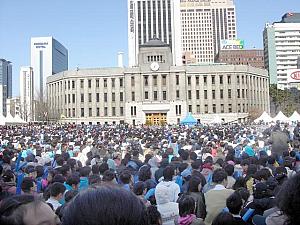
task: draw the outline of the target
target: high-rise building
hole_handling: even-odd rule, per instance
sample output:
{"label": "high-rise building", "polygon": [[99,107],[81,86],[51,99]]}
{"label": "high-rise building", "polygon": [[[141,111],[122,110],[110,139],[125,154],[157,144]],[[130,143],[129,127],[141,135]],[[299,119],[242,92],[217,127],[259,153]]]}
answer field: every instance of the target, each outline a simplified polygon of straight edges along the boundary
{"label": "high-rise building", "polygon": [[182,64],[181,41],[180,11],[180,0],[128,0],[128,47],[129,67],[134,67],[138,65],[138,55],[140,46],[144,44],[152,39],[156,38],[170,45],[173,56],[173,64],[178,66]]}
{"label": "high-rise building", "polygon": [[208,63],[213,62],[220,48],[221,40],[231,40],[236,39],[237,35],[236,28],[236,19],[235,6],[233,0],[181,0],[180,6],[181,16],[182,53],[184,54],[188,52],[195,56],[197,63]]}
{"label": "high-rise building", "polygon": [[31,67],[33,68],[34,78],[34,99],[43,99],[46,94],[46,78],[52,75],[63,71],[68,70],[68,50],[59,42],[52,37],[35,37],[31,39]]}
{"label": "high-rise building", "polygon": [[21,108],[20,110],[21,114],[20,116],[26,121],[31,121],[34,119],[34,115],[33,111],[34,107],[34,85],[33,78],[34,76],[32,67],[21,67],[20,74],[20,100]]}
{"label": "high-rise building", "polygon": [[264,46],[265,68],[269,71],[270,81],[271,84],[276,84],[279,89],[287,88],[287,70],[293,69],[297,69],[297,60],[300,53],[300,13],[286,13],[282,18],[281,22],[275,22],[272,24],[267,23],[264,30],[263,34],[264,40]]}
{"label": "high-rise building", "polygon": [[6,115],[7,111],[6,108],[6,104],[7,98],[13,97],[12,96],[12,66],[11,62],[4,59],[0,59],[0,114]]}

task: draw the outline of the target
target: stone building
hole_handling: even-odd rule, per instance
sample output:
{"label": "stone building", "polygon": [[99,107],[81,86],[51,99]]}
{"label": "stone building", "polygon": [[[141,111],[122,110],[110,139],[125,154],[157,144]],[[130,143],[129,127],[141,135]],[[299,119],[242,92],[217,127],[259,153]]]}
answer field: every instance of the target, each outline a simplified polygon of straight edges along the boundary
{"label": "stone building", "polygon": [[221,65],[217,64],[188,66],[172,66],[172,55],[170,46],[156,39],[154,39],[141,46],[139,52],[139,66],[131,68],[102,68],[70,70],[56,74],[47,78],[47,83],[49,110],[49,116],[53,119],[59,119],[64,122],[87,123],[102,123],[157,124],[169,123],[173,124],[177,123],[185,117],[190,111],[196,119],[202,122],[208,122],[214,119],[217,114],[226,122],[237,121],[243,121],[247,119],[249,110],[269,111],[269,78],[266,70],[243,65]]}

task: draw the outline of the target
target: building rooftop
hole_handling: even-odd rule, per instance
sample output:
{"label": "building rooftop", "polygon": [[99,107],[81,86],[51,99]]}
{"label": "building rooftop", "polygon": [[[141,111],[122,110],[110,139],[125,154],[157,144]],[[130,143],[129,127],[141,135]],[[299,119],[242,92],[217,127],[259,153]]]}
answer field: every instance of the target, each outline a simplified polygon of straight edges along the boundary
{"label": "building rooftop", "polygon": [[294,13],[288,12],[290,13],[287,13],[282,16],[282,21],[281,19],[280,23],[300,23],[300,13]]}
{"label": "building rooftop", "polygon": [[169,47],[169,44],[163,42],[159,39],[158,38],[154,38],[144,44],[140,46],[143,47]]}

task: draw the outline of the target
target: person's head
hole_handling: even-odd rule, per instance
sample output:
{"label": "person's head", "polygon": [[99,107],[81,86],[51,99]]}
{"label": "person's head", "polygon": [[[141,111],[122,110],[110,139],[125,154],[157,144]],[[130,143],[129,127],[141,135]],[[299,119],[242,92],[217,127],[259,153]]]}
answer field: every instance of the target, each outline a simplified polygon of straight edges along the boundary
{"label": "person's head", "polygon": [[113,182],[115,179],[115,173],[113,171],[107,170],[106,172],[105,170],[102,180],[104,182]]}
{"label": "person's head", "polygon": [[32,178],[28,177],[25,177],[22,182],[21,184],[21,188],[24,193],[29,193],[27,194],[31,193],[30,194],[34,192],[35,190],[35,184]]}
{"label": "person's head", "polygon": [[264,182],[260,182],[256,184],[255,183],[253,190],[254,190],[253,195],[255,199],[261,199],[263,198],[270,197],[270,195],[267,184]]}
{"label": "person's head", "polygon": [[131,173],[129,172],[131,171],[126,170],[124,171],[120,174],[119,179],[120,180],[122,184],[130,184],[132,177]]}
{"label": "person's head", "polygon": [[90,185],[97,186],[101,184],[101,179],[100,175],[94,174],[93,174],[88,177],[89,183]]}
{"label": "person's head", "polygon": [[38,165],[35,167],[36,173],[36,177],[42,177],[44,174],[44,167],[40,165]]}
{"label": "person's head", "polygon": [[247,202],[250,196],[250,192],[246,189],[248,188],[240,187],[242,188],[239,188],[234,192],[237,193],[241,196],[243,203]]}
{"label": "person's head", "polygon": [[53,177],[52,182],[52,183],[59,182],[60,183],[64,183],[66,179],[65,178],[62,174],[57,174]]}
{"label": "person's head", "polygon": [[151,170],[149,166],[147,165],[142,166],[139,170],[138,175],[139,182],[140,181],[145,181],[149,179],[151,179]]}
{"label": "person's head", "polygon": [[259,170],[252,176],[257,180],[260,181],[264,182],[262,181],[267,181],[269,177],[273,176],[272,175],[269,169],[265,168],[263,168]]}
{"label": "person's head", "polygon": [[25,172],[27,175],[27,176],[32,178],[35,179],[37,175],[35,167],[31,165],[30,165],[25,168]]}
{"label": "person's head", "polygon": [[200,176],[192,175],[189,181],[188,190],[190,192],[200,192],[205,184],[206,182],[205,178],[200,172]]}
{"label": "person's head", "polygon": [[235,224],[235,220],[232,214],[227,212],[222,212],[218,214],[217,217],[215,217],[214,221],[213,219],[212,225],[231,225]]}
{"label": "person's head", "polygon": [[88,177],[89,176],[91,172],[91,168],[89,166],[85,166],[81,168],[80,167],[79,172],[81,177]]}
{"label": "person's head", "polygon": [[188,216],[188,215],[196,213],[195,212],[195,201],[192,196],[187,195],[183,195],[183,196],[179,198],[178,202],[179,210],[179,215],[182,217]]}
{"label": "person's head", "polygon": [[63,197],[64,191],[65,193],[66,188],[62,183],[56,182],[57,183],[53,183],[50,188],[50,196],[58,200],[62,199]]}
{"label": "person's head", "polygon": [[99,166],[100,165],[96,164],[92,166],[92,174],[99,175],[100,171]]}
{"label": "person's head", "polygon": [[0,209],[0,225],[36,225],[43,224],[56,225],[60,223],[58,216],[54,213],[50,206],[44,202],[40,199],[31,195],[19,195],[13,196],[5,199],[1,202]]}
{"label": "person's head", "polygon": [[101,175],[103,175],[105,171],[109,170],[109,167],[107,163],[105,162],[103,163],[99,166],[99,171]]}
{"label": "person's head", "polygon": [[196,160],[192,162],[191,165],[192,169],[195,170],[200,170],[202,165],[202,161],[200,160]]}
{"label": "person's head", "polygon": [[63,166],[64,162],[64,158],[61,156],[57,156],[56,161],[57,165],[59,166]]}
{"label": "person's head", "polygon": [[66,192],[64,196],[65,200],[66,203],[70,202],[79,192],[78,190],[70,190]]}
{"label": "person's head", "polygon": [[226,205],[230,213],[235,214],[239,214],[242,208],[243,204],[242,198],[241,197],[239,193],[240,192],[236,192],[234,193],[228,197],[226,201]]}
{"label": "person's head", "polygon": [[244,173],[247,173],[248,167],[250,165],[250,161],[248,159],[244,159],[243,161],[242,159],[240,166],[241,164]]}
{"label": "person's head", "polygon": [[136,182],[133,186],[133,191],[137,196],[144,195],[146,191],[146,184],[144,182],[140,181]]}
{"label": "person's head", "polygon": [[162,225],[162,220],[160,212],[158,211],[156,206],[150,205],[152,206],[148,206],[147,209],[148,217],[149,221],[149,225]]}
{"label": "person's head", "polygon": [[212,181],[217,184],[220,184],[224,186],[227,186],[227,174],[224,170],[220,169],[219,169],[215,171],[214,170],[212,177]]}
{"label": "person's head", "polygon": [[163,172],[164,181],[172,181],[173,177],[175,173],[174,167],[172,166],[167,166],[163,171]]}
{"label": "person's head", "polygon": [[289,218],[286,222],[287,225],[300,224],[300,214],[299,210],[300,202],[300,175],[299,173],[294,176],[287,180],[287,181],[283,186],[277,196],[277,205],[278,207],[283,213],[285,215]]}
{"label": "person's head", "polygon": [[12,170],[7,170],[3,173],[2,178],[4,182],[15,182],[15,178],[16,179],[14,174]]}
{"label": "person's head", "polygon": [[80,181],[80,177],[78,175],[74,174],[73,174],[67,178],[66,183],[67,184],[72,187],[72,190],[78,190],[79,185]]}
{"label": "person's head", "polygon": [[228,176],[232,176],[234,172],[234,166],[230,164],[229,164],[225,166],[224,169]]}
{"label": "person's head", "polygon": [[64,215],[62,221],[62,225],[90,225],[94,224],[101,225],[148,225],[148,220],[146,208],[143,203],[132,193],[124,189],[110,186],[102,186],[96,189],[91,189],[87,191],[79,193],[70,203],[64,212]]}

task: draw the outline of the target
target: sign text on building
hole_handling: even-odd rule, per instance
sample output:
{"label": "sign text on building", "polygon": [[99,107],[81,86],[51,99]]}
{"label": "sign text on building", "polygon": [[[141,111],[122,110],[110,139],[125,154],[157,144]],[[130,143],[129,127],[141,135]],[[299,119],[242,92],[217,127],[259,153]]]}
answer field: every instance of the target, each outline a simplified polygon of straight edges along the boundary
{"label": "sign text on building", "polygon": [[239,50],[244,49],[244,40],[241,40],[237,39],[235,40],[221,40],[221,48],[219,49],[224,50]]}

